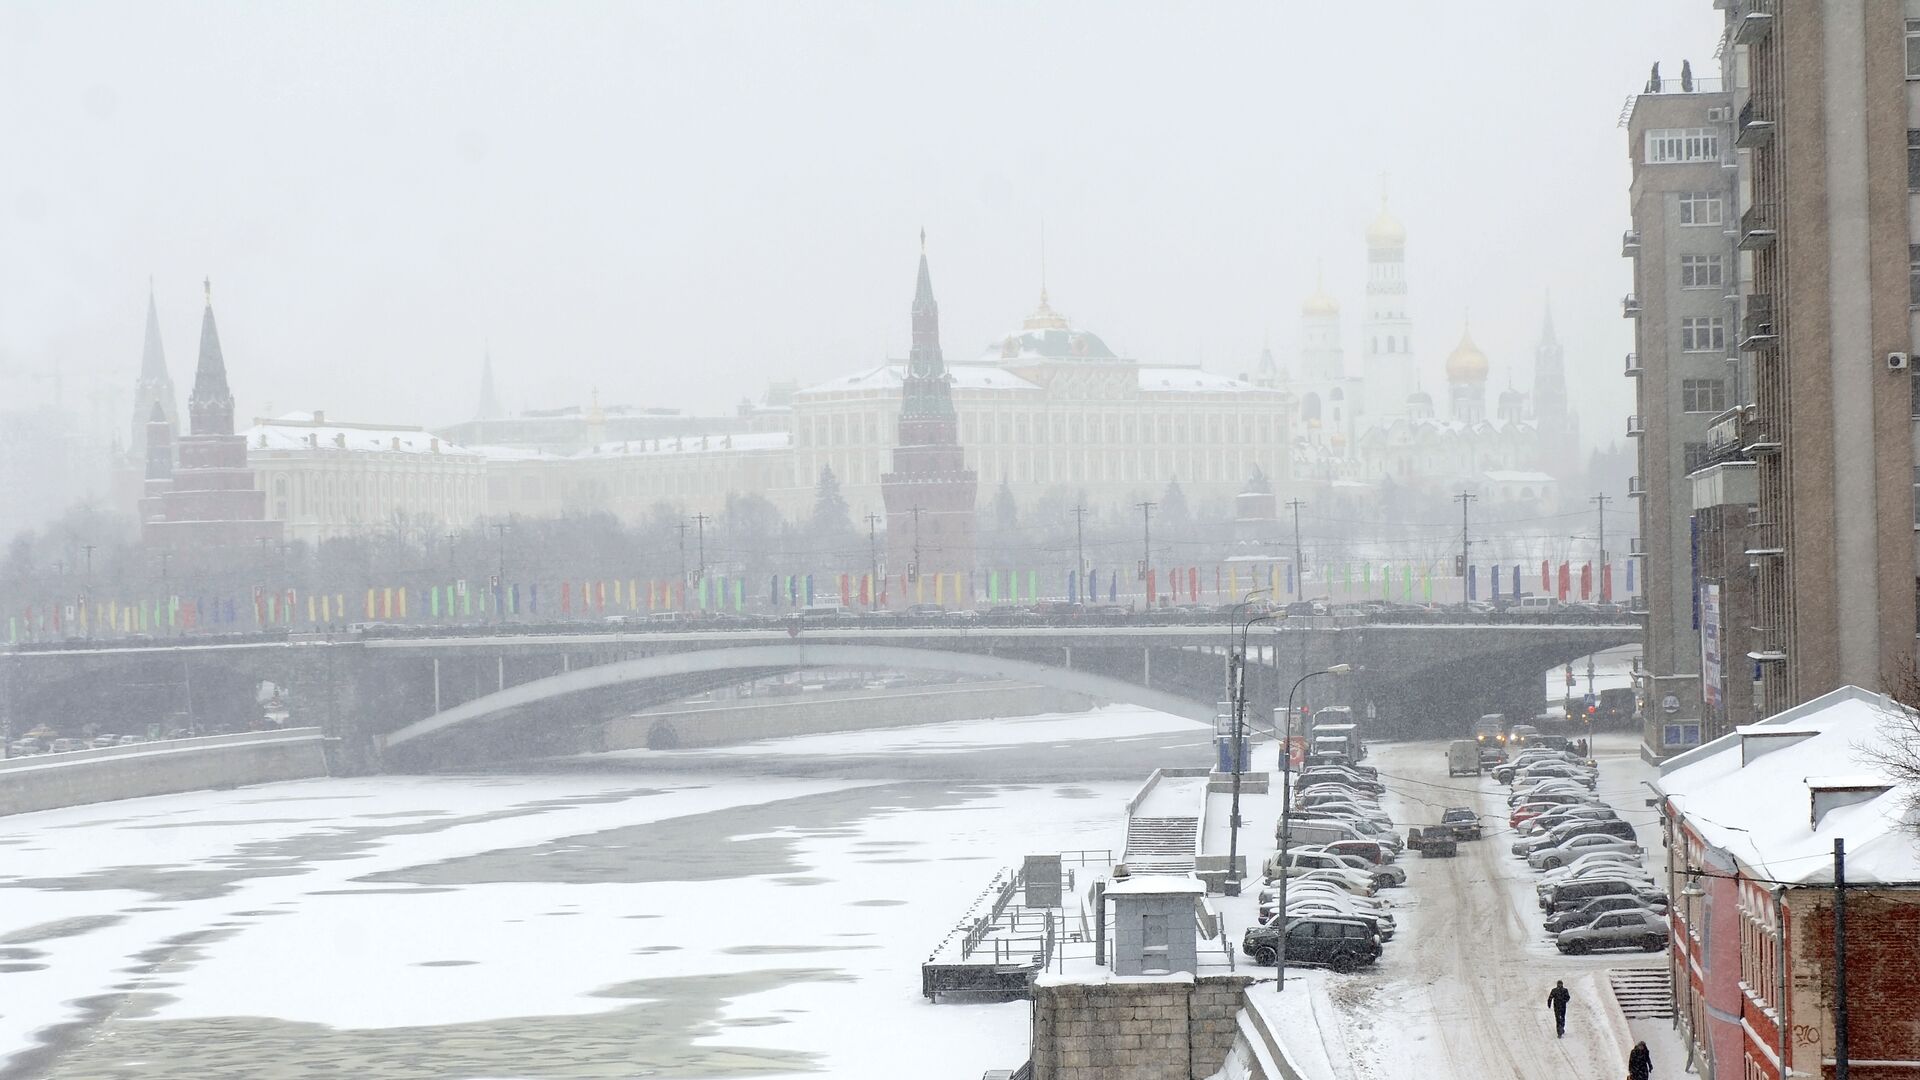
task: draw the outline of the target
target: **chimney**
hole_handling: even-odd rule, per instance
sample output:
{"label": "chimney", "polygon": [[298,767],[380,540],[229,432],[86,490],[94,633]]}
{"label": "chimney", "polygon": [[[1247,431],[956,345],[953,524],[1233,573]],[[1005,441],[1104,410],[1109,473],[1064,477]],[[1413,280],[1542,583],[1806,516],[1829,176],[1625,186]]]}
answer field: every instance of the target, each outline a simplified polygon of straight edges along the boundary
{"label": "chimney", "polygon": [[346,437],[344,432],[337,432],[334,437],[335,446],[342,449],[346,448]]}
{"label": "chimney", "polygon": [[397,436],[393,436],[391,439],[391,449],[398,452],[401,448],[401,439]]}
{"label": "chimney", "polygon": [[434,453],[438,453],[440,450],[440,444],[437,437],[430,437],[430,450]]}
{"label": "chimney", "polygon": [[316,426],[321,426],[325,424],[325,413],[321,410],[315,410],[313,413],[313,424]]}

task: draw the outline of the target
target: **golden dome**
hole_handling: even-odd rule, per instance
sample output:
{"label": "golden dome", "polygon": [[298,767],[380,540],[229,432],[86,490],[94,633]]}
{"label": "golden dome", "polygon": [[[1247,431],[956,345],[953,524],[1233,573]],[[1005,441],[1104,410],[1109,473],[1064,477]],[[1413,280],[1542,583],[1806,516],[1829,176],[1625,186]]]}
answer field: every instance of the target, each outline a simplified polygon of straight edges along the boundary
{"label": "golden dome", "polygon": [[1366,235],[1367,242],[1370,247],[1404,246],[1406,239],[1405,227],[1387,209],[1384,195],[1379,212],[1367,228]]}
{"label": "golden dome", "polygon": [[1339,314],[1339,305],[1336,299],[1326,293],[1322,284],[1317,277],[1315,291],[1302,304],[1301,312],[1303,316],[1333,316]]}
{"label": "golden dome", "polygon": [[1460,342],[1446,360],[1446,372],[1449,382],[1485,383],[1489,366],[1487,356],[1473,343],[1468,330],[1464,330]]}

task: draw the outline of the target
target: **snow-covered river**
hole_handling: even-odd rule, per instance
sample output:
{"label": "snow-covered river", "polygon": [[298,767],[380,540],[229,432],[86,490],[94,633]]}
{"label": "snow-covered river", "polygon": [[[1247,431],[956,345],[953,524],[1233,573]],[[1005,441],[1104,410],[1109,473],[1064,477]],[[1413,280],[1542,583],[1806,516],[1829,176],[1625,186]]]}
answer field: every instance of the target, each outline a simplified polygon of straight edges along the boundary
{"label": "snow-covered river", "polygon": [[1116,706],[1091,713],[789,739],[705,752],[636,752],[508,773],[314,781],[138,800],[0,819],[0,1079],[144,1077],[727,1077],[827,1073],[837,1077],[978,1077],[985,1067],[1017,1065],[1026,1052],[1026,1004],[928,1005],[919,994],[919,966],[997,869],[1032,851],[1120,847],[1126,799],[1154,766],[1207,763],[1208,729],[1167,715]]}

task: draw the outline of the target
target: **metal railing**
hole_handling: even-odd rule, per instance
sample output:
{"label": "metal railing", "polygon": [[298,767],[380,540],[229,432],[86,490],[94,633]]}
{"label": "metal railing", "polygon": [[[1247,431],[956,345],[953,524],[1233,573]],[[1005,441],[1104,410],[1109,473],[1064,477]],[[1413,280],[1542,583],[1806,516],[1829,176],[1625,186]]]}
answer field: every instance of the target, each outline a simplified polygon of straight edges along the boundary
{"label": "metal railing", "polygon": [[1641,374],[1643,370],[1637,352],[1628,352],[1625,356],[1625,374],[1632,376]]}
{"label": "metal railing", "polygon": [[1630,437],[1637,437],[1643,435],[1645,430],[1642,418],[1637,415],[1629,415],[1626,419],[1626,434]]}
{"label": "metal railing", "polygon": [[1755,293],[1747,295],[1745,312],[1742,321],[1742,349],[1751,350],[1769,347],[1779,339],[1772,294]]}
{"label": "metal railing", "polygon": [[1751,99],[1740,109],[1735,137],[1735,147],[1750,149],[1765,145],[1772,137],[1774,125],[1763,109],[1758,108],[1758,101]]}
{"label": "metal railing", "polygon": [[1774,223],[1771,204],[1755,203],[1742,213],[1740,220],[1740,240],[1739,245],[1742,250],[1759,250],[1772,244],[1777,237],[1777,229]]}
{"label": "metal railing", "polygon": [[1637,317],[1641,312],[1641,303],[1637,295],[1630,293],[1622,298],[1622,307],[1623,317]]}

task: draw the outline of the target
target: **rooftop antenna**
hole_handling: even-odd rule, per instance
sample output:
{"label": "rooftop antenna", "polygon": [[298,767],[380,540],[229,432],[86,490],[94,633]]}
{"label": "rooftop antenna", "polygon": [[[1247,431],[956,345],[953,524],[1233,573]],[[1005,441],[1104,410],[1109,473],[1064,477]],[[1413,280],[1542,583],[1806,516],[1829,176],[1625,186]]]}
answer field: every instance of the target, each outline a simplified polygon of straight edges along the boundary
{"label": "rooftop antenna", "polygon": [[1048,301],[1047,277],[1046,236],[1045,220],[1043,215],[1040,225],[1040,253],[1041,305],[1046,305]]}

